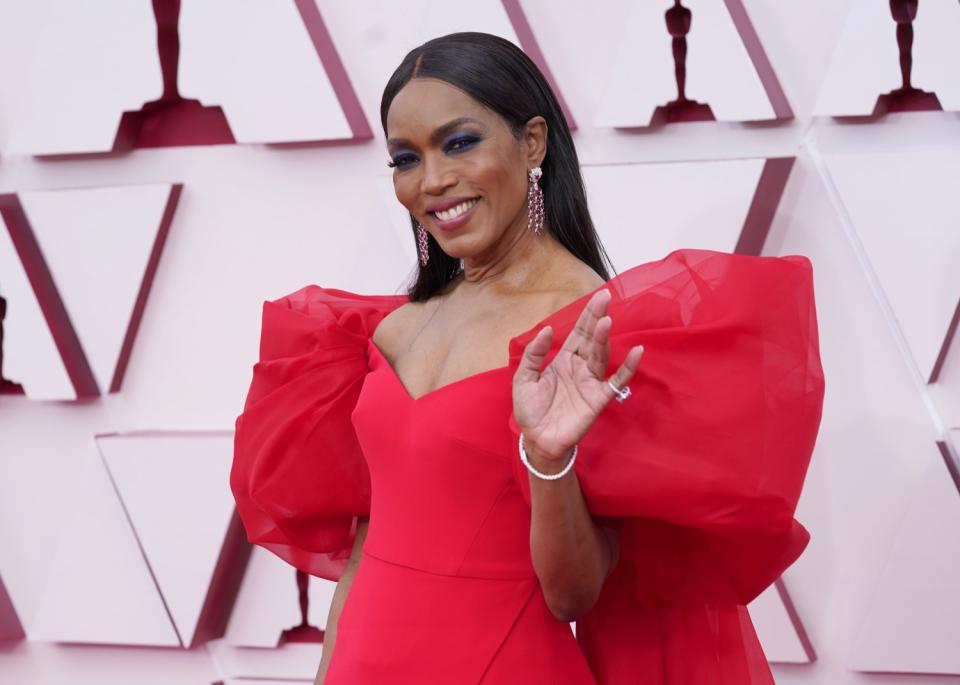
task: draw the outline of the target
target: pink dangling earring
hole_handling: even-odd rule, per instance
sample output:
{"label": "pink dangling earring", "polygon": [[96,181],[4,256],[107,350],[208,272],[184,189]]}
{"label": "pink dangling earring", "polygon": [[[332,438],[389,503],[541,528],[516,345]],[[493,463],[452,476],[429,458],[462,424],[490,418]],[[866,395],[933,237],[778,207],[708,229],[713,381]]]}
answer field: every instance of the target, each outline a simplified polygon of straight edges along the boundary
{"label": "pink dangling earring", "polygon": [[543,193],[538,183],[542,175],[542,169],[538,166],[530,170],[528,174],[530,185],[528,191],[527,201],[528,207],[528,228],[532,230],[536,235],[540,235],[544,222],[544,206]]}
{"label": "pink dangling earring", "polygon": [[427,232],[420,222],[417,222],[417,229],[416,227],[419,258],[420,264],[422,266],[426,266],[429,260],[428,243]]}

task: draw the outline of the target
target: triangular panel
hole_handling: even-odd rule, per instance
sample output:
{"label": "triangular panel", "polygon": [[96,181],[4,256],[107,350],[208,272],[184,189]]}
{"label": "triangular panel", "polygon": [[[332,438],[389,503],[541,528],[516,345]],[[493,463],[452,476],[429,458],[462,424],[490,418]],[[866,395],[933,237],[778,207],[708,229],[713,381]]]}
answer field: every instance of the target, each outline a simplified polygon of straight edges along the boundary
{"label": "triangular panel", "polygon": [[44,593],[29,628],[29,639],[61,642],[180,647],[180,643],[166,608],[101,459],[91,443],[83,475],[76,484],[81,506],[70,509],[60,543],[48,572]]}
{"label": "triangular panel", "polygon": [[[70,374],[64,363],[58,343],[69,344],[55,337],[44,314],[56,315],[51,309],[62,312],[62,305],[58,307],[45,296],[42,300],[37,291],[44,295],[55,292],[46,265],[30,256],[37,256],[36,242],[26,223],[18,197],[12,195],[0,195],[0,293],[6,301],[3,350],[4,354],[3,376],[23,386],[26,396],[33,399],[72,399],[78,396]],[[41,284],[35,291],[34,284]]]}
{"label": "triangular panel", "polygon": [[232,434],[168,433],[143,433],[98,436],[97,443],[151,570],[185,647],[195,644],[202,612],[230,525],[234,504],[229,488],[229,472],[232,459]]}
{"label": "triangular panel", "polygon": [[118,391],[179,194],[180,186],[152,185],[29,192],[19,193],[28,221],[100,392]]}
{"label": "triangular panel", "polygon": [[0,642],[19,639],[24,636],[23,628],[11,599],[3,582],[2,577],[0,577]]}
{"label": "triangular panel", "polygon": [[935,381],[942,360],[941,356],[960,298],[960,197],[955,191],[956,180],[960,175],[960,152],[944,150],[874,154],[833,154],[825,156],[825,161],[858,237],[898,321],[923,376]]}
{"label": "triangular panel", "polygon": [[[944,442],[939,450],[932,444],[926,451],[928,468],[919,482],[855,635],[848,660],[850,668],[860,671],[960,674],[960,632],[956,629],[960,608],[960,491],[957,483],[955,456]],[[954,439],[960,437],[960,431],[954,431]]]}
{"label": "triangular panel", "polygon": [[[583,172],[593,220],[608,252],[615,256],[617,269],[657,259],[677,248],[692,247],[732,252],[741,244],[749,243],[751,255],[759,253],[789,171],[767,174],[770,164],[780,165],[778,160],[749,159],[728,161],[634,164],[584,167]],[[750,241],[741,240],[749,234]]]}
{"label": "triangular panel", "polygon": [[778,580],[770,586],[749,605],[748,609],[767,659],[773,663],[809,663],[815,660],[815,654],[782,579]]}

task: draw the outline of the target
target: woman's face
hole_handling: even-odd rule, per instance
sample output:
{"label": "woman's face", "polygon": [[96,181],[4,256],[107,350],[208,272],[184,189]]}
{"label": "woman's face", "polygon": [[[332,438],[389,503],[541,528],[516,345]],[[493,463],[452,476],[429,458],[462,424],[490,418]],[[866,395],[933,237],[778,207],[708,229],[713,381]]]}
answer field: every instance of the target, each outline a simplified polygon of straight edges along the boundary
{"label": "woman's face", "polygon": [[[498,242],[506,232],[526,228],[527,171],[543,161],[542,140],[526,131],[519,141],[503,119],[454,86],[436,79],[415,77],[399,91],[392,102],[387,117],[387,135],[396,195],[405,208],[433,235],[445,253],[458,259],[482,254]],[[545,124],[540,127],[545,138]]]}

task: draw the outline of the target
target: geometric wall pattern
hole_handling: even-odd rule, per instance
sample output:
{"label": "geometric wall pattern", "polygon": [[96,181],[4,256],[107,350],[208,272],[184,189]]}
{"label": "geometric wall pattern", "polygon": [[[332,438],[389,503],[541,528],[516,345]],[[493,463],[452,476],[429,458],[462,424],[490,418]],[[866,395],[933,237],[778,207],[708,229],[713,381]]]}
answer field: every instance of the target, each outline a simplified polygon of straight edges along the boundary
{"label": "geometric wall pattern", "polygon": [[0,578],[0,641],[6,641],[19,639],[24,636],[23,629],[18,617],[15,609],[3,583],[2,578]]}
{"label": "geometric wall pattern", "polygon": [[31,85],[20,104],[15,133],[8,147],[13,153],[56,156],[97,153],[141,147],[187,144],[294,142],[369,138],[371,133],[315,4],[294,2],[260,3],[249,0],[184,3],[178,11],[173,3],[130,3],[119,0],[108,0],[89,7],[63,2],[47,21],[35,47]]}
{"label": "geometric wall pattern", "polygon": [[782,579],[779,579],[748,605],[749,612],[758,634],[765,654],[769,661],[779,663],[802,664],[814,661],[816,657],[813,647]]}
{"label": "geometric wall pattern", "polygon": [[751,121],[791,118],[793,113],[747,14],[740,0],[727,0],[722,3],[709,0],[690,0],[665,12],[664,4],[636,0],[613,35],[619,46],[613,63],[609,65],[610,77],[595,120],[595,125],[631,128],[678,121],[706,120],[713,121]]}
{"label": "geometric wall pattern", "polygon": [[[960,615],[960,594],[955,590],[960,576],[960,534],[960,479],[954,480],[956,451],[951,456],[946,443],[940,443],[940,449],[931,444],[926,470],[915,489],[877,583],[872,590],[873,597],[856,633],[849,658],[850,668],[861,671],[949,674],[960,674],[960,633],[957,629],[957,620]],[[904,631],[903,624],[911,626],[912,630]]]}
{"label": "geometric wall pattern", "polygon": [[233,497],[226,486],[232,457],[232,433],[143,433],[98,436],[97,445],[126,516],[181,644],[188,647],[222,634],[241,577],[246,556],[241,532],[233,520]]}
{"label": "geometric wall pattern", "polygon": [[61,540],[40,609],[31,629],[30,638],[49,641],[189,647],[222,634],[242,575],[248,549],[233,515],[233,499],[226,484],[232,456],[232,434],[154,433],[97,436],[80,485],[96,494],[91,507],[74,517]]}
{"label": "geometric wall pattern", "polygon": [[89,495],[84,507],[73,512],[63,527],[61,538],[46,574],[46,584],[38,607],[28,626],[28,637],[33,640],[79,643],[179,647],[181,643],[136,537],[92,439],[88,453],[73,455],[83,461],[83,472],[75,485]]}
{"label": "geometric wall pattern", "polygon": [[[815,112],[819,115],[848,116],[865,116],[883,113],[891,103],[877,100],[880,96],[904,88],[905,79],[899,68],[902,56],[909,56],[909,86],[927,94],[914,101],[915,108],[960,111],[960,83],[956,77],[955,65],[960,61],[960,46],[956,39],[960,26],[956,4],[947,0],[926,0],[921,3],[882,3],[869,0],[856,0],[850,4],[849,13],[820,93]],[[904,27],[897,36],[897,25]]]}
{"label": "geometric wall pattern", "polygon": [[150,185],[26,192],[0,195],[0,255],[0,268],[4,274],[3,293],[7,300],[4,372],[22,385],[27,398],[61,401],[119,391],[182,188],[178,185],[154,184]]}
{"label": "geometric wall pattern", "polygon": [[[678,2],[501,0],[340,3],[335,0],[227,1],[171,3],[54,2],[0,5],[0,387],[0,683],[311,682],[334,583],[300,577],[276,557],[243,541],[227,485],[232,420],[240,410],[258,343],[260,302],[310,283],[374,293],[397,292],[417,259],[408,218],[395,200],[379,123],[379,97],[387,77],[410,48],[435,35],[463,29],[497,33],[520,45],[550,76],[572,124],[594,221],[618,271],[686,246],[755,254],[806,254],[813,262],[826,388],[823,423],[797,515],[813,536],[801,559],[748,607],[778,683],[860,683],[877,677],[889,683],[960,682],[957,636],[960,516],[960,333],[960,208],[954,186],[960,174],[959,4],[950,0],[885,3],[857,0]],[[675,108],[681,70],[688,107]],[[912,93],[902,94],[907,54]]]}
{"label": "geometric wall pattern", "polygon": [[[960,151],[924,150],[871,155],[833,154],[825,156],[826,165],[844,200],[844,204],[865,253],[882,286],[922,375],[931,382],[935,381],[946,356],[953,332],[951,328],[960,302],[960,199],[956,192],[956,179],[960,177]],[[936,211],[926,212],[922,209],[936,207]]]}
{"label": "geometric wall pattern", "polygon": [[[248,647],[276,647],[285,642],[283,633],[301,622],[301,610],[299,604],[295,570],[270,552],[255,547],[251,553],[224,637],[224,644],[240,648]],[[327,613],[336,583],[320,578],[310,578],[308,589],[308,624],[322,630],[326,628]]]}

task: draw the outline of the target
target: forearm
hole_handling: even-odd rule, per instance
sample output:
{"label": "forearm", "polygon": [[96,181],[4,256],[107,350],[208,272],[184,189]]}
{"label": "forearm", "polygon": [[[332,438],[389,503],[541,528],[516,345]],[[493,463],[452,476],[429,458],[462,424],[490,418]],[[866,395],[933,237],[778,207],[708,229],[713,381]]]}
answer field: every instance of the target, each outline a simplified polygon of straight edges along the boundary
{"label": "forearm", "polygon": [[[572,470],[561,478],[550,481],[529,474],[532,507],[530,541],[533,564],[549,607],[558,620],[574,621],[591,609],[596,602],[605,579],[616,562],[617,550],[613,531],[602,527],[595,523],[588,509],[576,473]],[[550,473],[559,472],[566,460],[551,459],[540,455],[535,447],[527,446],[526,451],[532,466],[541,472]]]}
{"label": "forearm", "polygon": [[336,637],[336,625],[353,579],[353,570],[348,567],[338,582],[332,599],[324,633],[322,648],[322,657],[315,680],[315,685],[323,685],[327,669],[335,647]]}
{"label": "forearm", "polygon": [[337,583],[328,614],[324,635],[321,660],[315,680],[313,685],[323,685],[327,670],[335,648],[337,633],[337,623],[359,566],[362,555],[362,546],[365,539],[369,521],[367,517],[358,520],[356,534],[350,557],[346,566]]}

